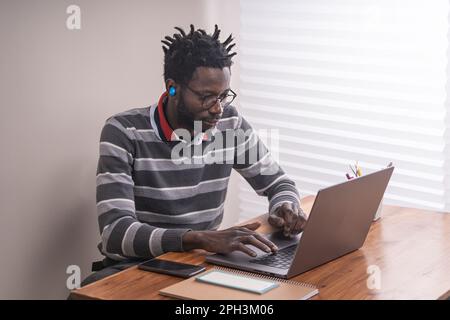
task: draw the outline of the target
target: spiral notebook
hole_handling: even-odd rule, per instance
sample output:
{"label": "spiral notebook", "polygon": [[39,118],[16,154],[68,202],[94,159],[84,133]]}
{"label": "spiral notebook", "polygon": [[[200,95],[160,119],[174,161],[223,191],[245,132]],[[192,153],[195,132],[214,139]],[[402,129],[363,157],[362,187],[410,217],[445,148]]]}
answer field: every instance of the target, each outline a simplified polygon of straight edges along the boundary
{"label": "spiral notebook", "polygon": [[181,299],[204,300],[306,300],[319,293],[318,289],[313,285],[290,280],[285,280],[237,270],[220,267],[215,267],[195,277],[192,277],[160,290],[159,294],[170,297]]}

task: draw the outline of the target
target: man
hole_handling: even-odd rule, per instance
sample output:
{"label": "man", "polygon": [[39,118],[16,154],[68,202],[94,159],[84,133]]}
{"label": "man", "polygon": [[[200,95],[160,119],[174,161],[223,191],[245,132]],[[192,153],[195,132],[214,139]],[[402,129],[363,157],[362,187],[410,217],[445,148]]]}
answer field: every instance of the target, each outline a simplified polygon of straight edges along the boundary
{"label": "man", "polygon": [[[232,58],[236,53],[230,53],[233,46],[231,34],[222,44],[219,40],[220,31],[216,25],[212,35],[191,25],[189,34],[180,28],[174,28],[180,32],[164,39],[164,77],[166,90],[157,103],[150,107],[130,110],[116,115],[108,119],[102,131],[100,141],[100,154],[97,176],[97,200],[98,216],[102,242],[99,246],[101,253],[106,256],[101,270],[84,281],[83,285],[116,272],[143,260],[158,256],[166,252],[200,249],[218,253],[228,253],[237,249],[254,257],[251,245],[267,252],[276,252],[277,246],[255,231],[261,224],[254,223],[222,230],[217,230],[223,218],[225,197],[231,170],[236,169],[259,194],[269,198],[269,223],[278,228],[282,228],[286,236],[299,233],[305,224],[305,216],[300,207],[299,197],[294,183],[286,176],[247,122],[231,104],[236,95],[230,87]],[[213,154],[225,154],[226,160],[211,162],[204,161]],[[228,136],[229,132],[245,132],[244,140]]]}

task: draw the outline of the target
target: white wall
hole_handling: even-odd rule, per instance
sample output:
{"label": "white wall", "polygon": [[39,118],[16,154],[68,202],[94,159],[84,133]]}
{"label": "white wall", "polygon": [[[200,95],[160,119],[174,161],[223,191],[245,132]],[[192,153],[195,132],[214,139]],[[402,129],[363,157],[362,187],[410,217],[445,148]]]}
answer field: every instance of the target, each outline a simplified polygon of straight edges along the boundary
{"label": "white wall", "polygon": [[[0,37],[1,41],[0,60],[0,146],[2,153],[0,172],[0,253],[2,269],[0,276],[0,299],[65,298],[69,292],[65,287],[67,265],[80,265],[83,278],[89,274],[91,261],[100,257],[96,248],[99,238],[95,206],[95,174],[98,155],[98,141],[101,128],[106,118],[117,112],[154,103],[163,90],[161,38],[174,32],[173,26],[188,27],[191,22],[212,32],[215,17],[223,23],[224,34],[235,31],[239,24],[238,1],[229,1],[221,7],[218,1],[159,1],[79,0],[75,3],[81,7],[81,30],[71,31],[66,28],[66,8],[74,1],[0,1]],[[225,208],[236,213],[232,185]],[[224,224],[229,224],[236,220],[235,216],[227,218]],[[216,14],[216,10],[222,10],[228,15]]]}

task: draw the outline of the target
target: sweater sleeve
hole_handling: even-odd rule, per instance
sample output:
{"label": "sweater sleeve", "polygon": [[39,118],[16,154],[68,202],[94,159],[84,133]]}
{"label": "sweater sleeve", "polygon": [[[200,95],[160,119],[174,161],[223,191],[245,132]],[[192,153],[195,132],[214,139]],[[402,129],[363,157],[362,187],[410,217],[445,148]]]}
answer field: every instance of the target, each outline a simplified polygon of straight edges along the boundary
{"label": "sweater sleeve", "polygon": [[169,251],[183,251],[182,242],[182,236],[190,229],[168,229],[160,228],[138,221],[135,211],[133,169],[135,146],[132,133],[127,130],[116,118],[109,118],[103,128],[100,139],[100,152],[97,171],[96,186],[97,211],[101,237],[102,241],[100,247],[102,254],[114,260],[123,260],[129,258],[148,258],[155,257]]}
{"label": "sweater sleeve", "polygon": [[289,203],[300,206],[299,194],[294,182],[288,177],[279,165],[273,158],[270,152],[247,121],[239,114],[238,130],[245,133],[245,137],[240,144],[236,145],[235,159],[233,167],[252,187],[258,195],[267,197],[269,201],[269,214],[273,214],[278,207],[285,203]]}

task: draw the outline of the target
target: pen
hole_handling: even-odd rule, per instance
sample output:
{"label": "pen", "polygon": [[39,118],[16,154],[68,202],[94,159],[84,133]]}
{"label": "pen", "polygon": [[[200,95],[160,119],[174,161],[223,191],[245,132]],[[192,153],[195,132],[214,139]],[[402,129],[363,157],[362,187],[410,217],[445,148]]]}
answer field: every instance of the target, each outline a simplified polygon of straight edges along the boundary
{"label": "pen", "polygon": [[349,165],[350,169],[351,169],[355,176],[357,176],[357,173],[356,172],[351,165]]}

